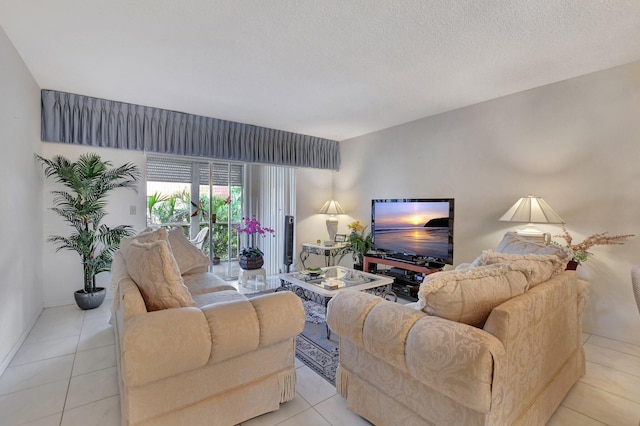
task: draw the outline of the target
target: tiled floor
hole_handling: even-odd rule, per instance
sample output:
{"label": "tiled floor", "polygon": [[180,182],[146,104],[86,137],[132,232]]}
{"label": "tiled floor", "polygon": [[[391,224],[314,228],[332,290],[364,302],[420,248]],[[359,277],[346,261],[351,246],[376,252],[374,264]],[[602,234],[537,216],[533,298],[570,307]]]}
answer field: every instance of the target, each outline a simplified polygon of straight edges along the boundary
{"label": "tiled floor", "polygon": [[[4,426],[20,425],[45,426],[62,425],[66,426],[119,425],[119,405],[113,330],[108,322],[110,301],[106,301],[100,308],[90,311],[81,311],[74,305],[45,309],[30,334],[0,379],[0,424]],[[640,347],[596,336],[584,335],[588,363],[586,375],[573,388],[551,420],[549,425],[638,425],[640,417]],[[365,425],[370,424],[347,410],[343,399],[335,393],[335,388],[297,360],[298,394],[293,401],[283,404],[279,410],[248,421],[242,425]]]}

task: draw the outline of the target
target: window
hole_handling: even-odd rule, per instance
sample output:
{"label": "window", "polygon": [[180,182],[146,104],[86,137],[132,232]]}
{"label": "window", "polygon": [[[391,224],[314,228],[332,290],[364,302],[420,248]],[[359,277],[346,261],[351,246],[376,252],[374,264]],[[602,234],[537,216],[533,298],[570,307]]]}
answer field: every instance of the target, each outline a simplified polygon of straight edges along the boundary
{"label": "window", "polygon": [[210,228],[206,239],[202,244],[203,251],[216,263],[237,258],[238,248],[238,238],[232,226],[241,221],[243,208],[243,197],[244,165],[226,162],[208,161],[179,157],[147,155],[147,224],[152,225],[183,227],[188,238],[195,239],[202,229]]}

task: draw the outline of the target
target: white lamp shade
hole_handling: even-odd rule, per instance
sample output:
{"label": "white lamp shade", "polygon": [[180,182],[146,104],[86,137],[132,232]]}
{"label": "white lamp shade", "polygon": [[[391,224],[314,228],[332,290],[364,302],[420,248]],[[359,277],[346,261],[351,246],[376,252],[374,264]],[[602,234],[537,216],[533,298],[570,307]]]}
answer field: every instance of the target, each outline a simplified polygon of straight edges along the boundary
{"label": "white lamp shade", "polygon": [[530,223],[564,223],[563,219],[540,197],[528,196],[519,199],[499,220],[504,221]]}
{"label": "white lamp shade", "polygon": [[343,214],[345,213],[343,209],[337,201],[333,200],[329,200],[322,206],[318,213],[325,214]]}

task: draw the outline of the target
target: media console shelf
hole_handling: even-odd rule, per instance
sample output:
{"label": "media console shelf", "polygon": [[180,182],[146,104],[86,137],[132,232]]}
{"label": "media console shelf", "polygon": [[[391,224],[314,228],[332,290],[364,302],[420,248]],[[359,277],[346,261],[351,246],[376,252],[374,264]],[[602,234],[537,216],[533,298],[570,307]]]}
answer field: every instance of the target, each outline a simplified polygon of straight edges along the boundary
{"label": "media console shelf", "polygon": [[[434,268],[426,266],[422,266],[389,258],[376,256],[364,256],[363,263],[363,271],[369,271],[369,265],[373,264],[375,265],[382,264],[390,266],[394,268],[400,269],[426,275],[441,271],[441,268]],[[417,292],[420,282],[409,278],[394,276],[394,281],[393,288],[394,292],[401,294],[410,298],[410,299],[417,300]]]}
{"label": "media console shelf", "polygon": [[366,256],[365,254],[363,262],[363,270],[368,272],[369,268],[369,264],[382,264],[402,269],[425,274],[426,275],[440,271],[442,269],[436,268],[431,268],[427,266],[421,266],[411,263],[396,260],[392,259],[375,256]]}

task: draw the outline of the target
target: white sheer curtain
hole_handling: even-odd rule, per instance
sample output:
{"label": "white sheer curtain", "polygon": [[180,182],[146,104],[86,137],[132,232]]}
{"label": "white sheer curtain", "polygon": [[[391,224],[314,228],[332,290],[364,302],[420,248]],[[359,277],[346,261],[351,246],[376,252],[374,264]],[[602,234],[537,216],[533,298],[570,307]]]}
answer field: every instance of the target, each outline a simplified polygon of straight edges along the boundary
{"label": "white sheer curtain", "polygon": [[251,183],[249,191],[252,195],[248,198],[252,201],[246,204],[248,217],[255,214],[263,226],[275,229],[275,236],[262,238],[257,243],[265,254],[265,260],[264,267],[268,275],[284,272],[284,251],[285,215],[291,215],[295,217],[296,195],[296,168],[276,166],[255,165],[246,168],[251,176],[246,180]]}

